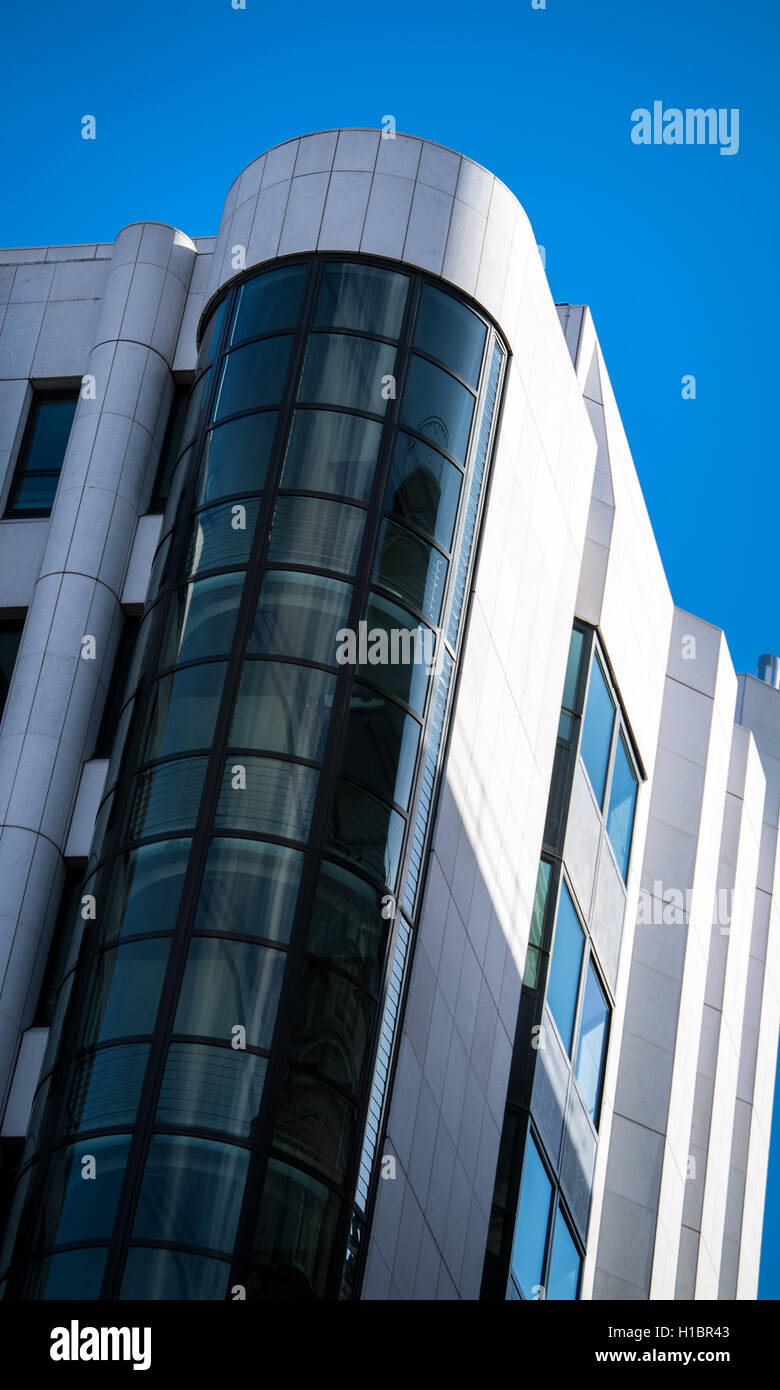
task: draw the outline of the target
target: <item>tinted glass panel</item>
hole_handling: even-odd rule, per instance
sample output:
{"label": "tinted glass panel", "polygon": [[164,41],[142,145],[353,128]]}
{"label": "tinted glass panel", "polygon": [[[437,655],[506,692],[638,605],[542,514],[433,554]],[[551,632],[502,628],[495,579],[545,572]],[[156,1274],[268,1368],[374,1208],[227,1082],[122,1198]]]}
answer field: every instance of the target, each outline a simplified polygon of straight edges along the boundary
{"label": "tinted glass panel", "polygon": [[247,1150],[202,1139],[155,1135],[150,1142],[133,1230],[133,1237],[170,1241],[216,1249],[232,1250],[245,1183],[249,1154]]}
{"label": "tinted glass panel", "polygon": [[556,1217],[551,1258],[546,1295],[549,1300],[576,1300],[581,1260],[561,1210],[559,1208]]}
{"label": "tinted glass panel", "polygon": [[151,1034],[154,1027],[170,946],[169,938],[153,938],[130,943],[101,953],[92,969],[87,1004],[79,1031],[78,1046],[85,1046],[119,1037]]}
{"label": "tinted glass panel", "polygon": [[33,1263],[24,1291],[24,1299],[48,1301],[95,1300],[99,1299],[107,1255],[107,1247],[93,1247],[64,1252]]}
{"label": "tinted glass panel", "polygon": [[415,327],[414,346],[437,359],[450,368],[475,388],[478,381],[487,328],[470,310],[453,298],[427,284],[423,289]]}
{"label": "tinted glass panel", "polygon": [[277,411],[267,411],[229,422],[208,432],[198,477],[195,501],[196,506],[227,496],[260,492],[265,485],[267,470],[277,419]]}
{"label": "tinted glass panel", "polygon": [[294,265],[255,277],[244,283],[238,290],[234,318],[229,337],[230,345],[267,333],[293,328],[297,319],[307,269],[306,265]]}
{"label": "tinted glass panel", "polygon": [[109,941],[117,937],[125,938],[152,931],[172,932],[174,928],[191,844],[189,839],[160,842],[140,847],[114,861],[113,875],[105,908],[97,902],[97,916],[101,941]]}
{"label": "tinted glass panel", "polygon": [[411,356],[401,411],[402,422],[426,437],[436,446],[444,449],[460,462],[464,462],[474,407],[474,398],[468,390],[447,373],[422,358]]}
{"label": "tinted glass panel", "polygon": [[376,877],[393,889],[397,878],[404,827],[404,821],[400,815],[371,795],[344,781],[339,781],[335,790],[329,830],[329,842],[338,853],[351,860],[368,874]]}
{"label": "tinted glass panel", "polygon": [[604,678],[599,661],[594,655],[584,717],[580,751],[592,786],[600,805],[602,804],[614,721],[615,709]]}
{"label": "tinted glass panel", "polygon": [[172,527],[178,513],[183,493],[190,476],[190,469],[193,459],[193,452],[190,447],[181,457],[175,467],[171,480],[166,501],[161,530],[161,535],[165,535]]}
{"label": "tinted glass panel", "polygon": [[123,1300],[188,1301],[222,1300],[226,1294],[230,1268],[229,1262],[195,1255],[183,1251],[136,1247],[131,1247],[127,1256],[119,1298]]}
{"label": "tinted glass panel", "polygon": [[538,983],[540,952],[543,936],[545,911],[549,889],[551,866],[549,862],[542,860],[539,865],[532,915],[528,949],[523,980],[523,985],[528,988],[535,989]]}
{"label": "tinted glass panel", "polygon": [[342,770],[346,776],[363,782],[384,799],[397,802],[406,809],[410,798],[421,727],[412,716],[404,714],[402,710],[359,682],[355,682],[351,694],[346,738],[342,758]]}
{"label": "tinted glass panel", "polygon": [[189,575],[215,568],[247,564],[260,505],[260,498],[249,498],[239,503],[229,503],[205,509],[194,518],[185,559],[185,573]]}
{"label": "tinted glass panel", "polygon": [[582,1012],[580,1023],[575,1075],[580,1092],[591,1121],[595,1124],[606,1043],[609,1009],[592,963],[589,961],[588,966]]}
{"label": "tinted glass panel", "polygon": [[291,1068],[285,1077],[278,1107],[276,1124],[272,1141],[274,1148],[309,1165],[333,1182],[343,1184],[355,1129],[355,1108],[342,1095],[316,1078]]}
{"label": "tinted glass panel", "polygon": [[281,487],[327,493],[366,501],[370,495],[383,427],[378,421],[336,412],[299,409],[295,411],[282,475]]}
{"label": "tinted glass panel", "polygon": [[307,946],[309,952],[358,978],[365,987],[378,991],[382,980],[386,944],[390,923],[382,914],[382,896],[375,887],[336,865],[325,863],[322,867],[311,917]]}
{"label": "tinted glass panel", "polygon": [[308,836],[319,774],[316,770],[299,764],[267,758],[256,758],[241,754],[234,760],[229,758],[224,775],[214,823],[217,828],[245,830],[257,833],[304,841]]}
{"label": "tinted glass panel", "polygon": [[67,1101],[64,1122],[64,1132],[130,1125],[134,1124],[149,1051],[149,1044],[133,1044],[105,1048],[81,1058],[75,1064]]}
{"label": "tinted glass panel", "polygon": [[210,316],[202,337],[200,347],[198,359],[198,370],[202,369],[206,364],[212,360],[216,349],[219,332],[224,315],[226,302],[224,299]]}
{"label": "tinted glass panel", "polygon": [[59,481],[59,474],[20,474],[14,479],[11,490],[6,515],[13,516],[47,513],[52,509]]}
{"label": "tinted glass panel", "polygon": [[21,638],[23,623],[19,621],[0,624],[0,716],[2,716]]}
{"label": "tinted glass panel", "polygon": [[359,663],[359,672],[394,698],[402,700],[419,714],[423,713],[429,678],[429,671],[435,664],[435,635],[432,630],[405,610],[379,595],[371,594],[366,617],[366,641],[365,660]]}
{"label": "tinted glass panel", "polygon": [[622,876],[626,877],[630,851],[637,791],[637,778],[629,757],[624,738],[621,732],[616,750],[610,793],[607,830]]}
{"label": "tinted glass panel", "polygon": [[155,766],[134,777],[134,786],[129,815],[127,838],[133,839],[180,829],[191,829],[195,826],[208,759],[205,755]]}
{"label": "tinted glass panel", "polygon": [[184,386],[176,386],[161,454],[148,511],[164,511],[174,469],[182,447],[186,415],[189,397],[189,389]]}
{"label": "tinted glass panel", "polygon": [[212,576],[175,590],[171,598],[166,632],[159,664],[165,666],[209,656],[225,655],[229,653],[243,586],[243,573]]}
{"label": "tinted glass panel", "polygon": [[236,412],[277,404],[281,398],[285,379],[291,339],[287,336],[266,339],[233,350],[224,361],[217,390],[212,419],[217,421]]}
{"label": "tinted glass panel", "polygon": [[317,567],[352,575],[357,566],[366,515],[363,510],[339,502],[305,497],[281,497],[276,504],[268,551],[268,562],[285,562],[297,565]]}
{"label": "tinted glass panel", "polygon": [[156,1115],[156,1123],[216,1130],[242,1138],[251,1138],[260,1103],[268,1060],[246,1051],[191,1043],[172,1043],[169,1048]]}
{"label": "tinted glass panel", "polygon": [[249,1047],[268,1048],[272,1037],[286,955],[273,949],[231,939],[198,937],[191,940],[174,1023],[175,1033],[219,1038],[232,1043],[234,1026],[240,1025],[246,1029],[246,1042]]}
{"label": "tinted glass panel", "polygon": [[290,1058],[358,1095],[369,1046],[376,1005],[367,994],[355,984],[314,962],[306,962],[300,979]]}
{"label": "tinted glass panel", "polygon": [[400,333],[408,285],[406,277],[381,269],[364,265],[330,264],[324,268],[314,319],[315,325],[357,330],[376,334],[381,337],[397,338]]}
{"label": "tinted glass panel", "polygon": [[299,401],[346,406],[380,415],[386,414],[389,396],[384,378],[393,374],[396,353],[394,348],[387,344],[340,334],[317,333],[310,336],[298,396]]}
{"label": "tinted glass panel", "polygon": [[271,1160],[268,1166],[253,1253],[252,1267],[263,1273],[253,1273],[248,1294],[252,1297],[281,1300],[323,1297],[336,1222],[340,1211],[341,1203],[322,1182],[278,1160]]}
{"label": "tinted glass panel", "polygon": [[447,562],[439,552],[406,529],[385,520],[382,525],[374,571],[374,578],[399,598],[411,604],[436,624],[440,618],[447,572]]}
{"label": "tinted glass panel", "polygon": [[194,384],[190,393],[181,432],[181,445],[189,444],[193,439],[198,429],[201,412],[204,407],[213,371],[210,367]]}
{"label": "tinted glass panel", "polygon": [[[129,1136],[94,1137],[53,1151],[48,1173],[44,1199],[38,1213],[35,1248],[39,1250],[55,1245],[92,1239],[108,1238],[111,1234],[129,1146]],[[93,1166],[83,1164],[81,1159],[90,1154],[94,1160]],[[93,1177],[84,1176],[91,1171],[95,1172]]]}
{"label": "tinted glass panel", "polygon": [[194,929],[254,935],[284,942],[289,940],[296,903],[303,858],[300,852],[287,847],[231,838],[215,838],[211,842],[198,901]]}
{"label": "tinted glass panel", "polygon": [[511,1265],[513,1275],[525,1297],[531,1299],[539,1297],[542,1280],[549,1213],[552,1190],[550,1182],[533,1139],[529,1133],[525,1153]]}
{"label": "tinted glass panel", "polygon": [[323,756],[334,696],[336,677],[318,670],[267,661],[247,661],[244,666],[230,737],[231,746],[262,749],[319,761]]}
{"label": "tinted glass panel", "polygon": [[461,473],[437,451],[408,435],[400,432],[396,444],[385,502],[385,509],[426,533],[446,549],[450,549],[460,492]]}
{"label": "tinted glass panel", "polygon": [[175,753],[210,747],[213,739],[226,668],[224,661],[184,669],[163,677],[153,683],[147,715],[147,728],[140,755],[140,761],[145,762]]}
{"label": "tinted glass panel", "polygon": [[572,1037],[584,940],[583,933],[566,887],[562,884],[560,895],[547,992],[547,1002],[567,1051],[571,1049]]}
{"label": "tinted glass panel", "polygon": [[72,398],[58,400],[34,398],[23,447],[12,482],[6,510],[6,515],[23,515],[28,512],[48,512],[52,507],[78,398],[74,392]]}
{"label": "tinted glass panel", "polygon": [[347,622],[353,587],[338,580],[277,570],[264,576],[248,646],[249,651],[301,658],[336,666],[337,633]]}

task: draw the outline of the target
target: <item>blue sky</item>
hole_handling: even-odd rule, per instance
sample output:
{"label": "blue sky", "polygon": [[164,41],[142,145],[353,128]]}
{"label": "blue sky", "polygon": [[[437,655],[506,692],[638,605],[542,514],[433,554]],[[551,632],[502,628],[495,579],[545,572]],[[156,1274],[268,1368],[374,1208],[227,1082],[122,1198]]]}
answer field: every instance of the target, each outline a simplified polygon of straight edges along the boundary
{"label": "blue sky", "polygon": [[[6,245],[112,240],[123,224],[148,218],[171,222],[193,236],[215,233],[226,189],[239,170],[265,148],[292,135],[331,126],[375,126],[393,113],[399,129],[451,145],[496,172],[518,194],[546,251],[548,276],[555,299],[590,303],[676,603],[725,629],[737,670],[753,670],[759,652],[780,650],[776,531],[780,488],[774,420],[777,400],[778,200],[776,141],[780,13],[775,0],[654,0],[651,6],[623,0],[551,0],[539,11],[527,0],[497,0],[486,8],[459,0],[328,6],[306,0],[276,7],[254,0],[237,12],[228,0],[114,0],[106,6],[68,7],[43,0],[6,8],[0,110],[2,121],[0,243]],[[630,140],[631,112],[658,99],[667,107],[739,108],[740,152],[727,158],[714,147],[636,147]],[[760,1295],[780,1298],[780,1104],[776,1106]],[[97,140],[81,140],[81,117],[96,116]],[[696,377],[696,400],[682,400],[681,378]]]}

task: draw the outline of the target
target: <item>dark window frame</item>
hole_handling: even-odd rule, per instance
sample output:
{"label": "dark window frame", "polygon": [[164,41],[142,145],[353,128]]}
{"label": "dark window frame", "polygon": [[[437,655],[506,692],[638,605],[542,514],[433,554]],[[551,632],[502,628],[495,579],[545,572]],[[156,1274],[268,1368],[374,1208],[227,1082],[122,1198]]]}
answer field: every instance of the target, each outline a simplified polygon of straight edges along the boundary
{"label": "dark window frame", "polygon": [[[74,418],[80,394],[79,387],[50,389],[33,387],[19,451],[15,461],[2,516],[3,520],[47,519],[52,513],[67,448],[67,442],[58,468],[28,470],[26,465],[35,434],[41,406],[50,403],[65,401],[72,402],[74,407]],[[51,477],[57,478],[50,507],[16,509],[14,501],[22,481],[28,476]]]}

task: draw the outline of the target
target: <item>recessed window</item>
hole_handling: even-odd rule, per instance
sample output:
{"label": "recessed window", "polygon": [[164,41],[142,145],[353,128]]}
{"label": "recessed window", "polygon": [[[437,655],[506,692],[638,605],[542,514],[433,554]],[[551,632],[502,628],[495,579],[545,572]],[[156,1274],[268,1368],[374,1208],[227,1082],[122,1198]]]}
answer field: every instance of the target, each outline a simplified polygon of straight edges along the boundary
{"label": "recessed window", "polygon": [[615,716],[615,708],[599,661],[594,654],[585,710],[580,752],[592,787],[600,807],[603,805],[605,787]]}
{"label": "recessed window", "polygon": [[51,513],[79,394],[73,391],[34,395],[5,510],[5,517],[45,517]]}
{"label": "recessed window", "polygon": [[607,822],[607,832],[622,875],[625,880],[630,852],[638,784],[637,774],[627,748],[625,738],[621,732],[617,745],[610,792]]}
{"label": "recessed window", "polygon": [[584,935],[566,886],[562,885],[561,890],[547,992],[547,1002],[567,1051],[571,1051],[584,943]]}
{"label": "recessed window", "polygon": [[559,1206],[556,1217],[546,1293],[547,1300],[574,1301],[577,1297],[581,1260],[562,1211]]}
{"label": "recessed window", "polygon": [[575,1079],[590,1119],[595,1126],[597,1118],[597,1113],[606,1048],[609,1014],[609,1007],[592,962],[590,959],[588,963],[579,1034],[575,1072]]}
{"label": "recessed window", "polygon": [[528,1299],[538,1297],[542,1283],[552,1190],[552,1185],[533,1138],[529,1133],[526,1147],[511,1264],[512,1273],[523,1295]]}
{"label": "recessed window", "polygon": [[22,620],[0,620],[0,717],[2,717],[20,644],[24,624]]}

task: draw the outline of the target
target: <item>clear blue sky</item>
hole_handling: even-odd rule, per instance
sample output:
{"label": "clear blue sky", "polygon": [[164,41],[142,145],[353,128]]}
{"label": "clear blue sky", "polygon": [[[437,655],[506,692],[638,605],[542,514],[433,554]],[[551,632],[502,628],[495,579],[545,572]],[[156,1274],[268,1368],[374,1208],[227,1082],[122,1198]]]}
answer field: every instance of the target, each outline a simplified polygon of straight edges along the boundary
{"label": "clear blue sky", "polygon": [[[191,235],[215,234],[226,189],[239,170],[266,147],[296,134],[331,126],[377,126],[388,112],[403,130],[451,145],[496,172],[518,194],[547,253],[548,276],[555,299],[590,303],[676,603],[724,628],[738,670],[752,670],[760,651],[780,652],[777,570],[780,480],[775,420],[778,396],[778,229],[777,118],[780,18],[777,0],[549,0],[541,11],[528,0],[496,0],[488,6],[454,0],[328,5],[305,0],[279,5],[247,0],[243,12],[226,0],[120,0],[82,7],[42,1],[6,7],[0,95],[1,245],[112,240],[123,224],[147,218],[171,222]],[[728,158],[712,147],[635,147],[630,140],[630,113],[658,99],[667,107],[740,108],[740,152]],[[780,1103],[775,1118],[761,1285],[762,1297],[780,1297]],[[681,377],[696,375],[697,400],[682,401]],[[96,116],[97,140],[81,140],[81,117]]]}

